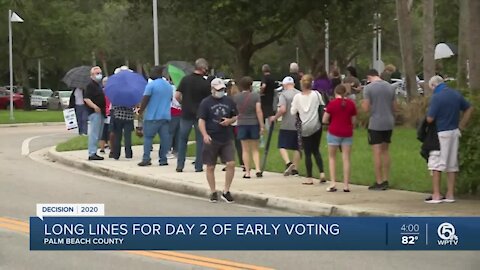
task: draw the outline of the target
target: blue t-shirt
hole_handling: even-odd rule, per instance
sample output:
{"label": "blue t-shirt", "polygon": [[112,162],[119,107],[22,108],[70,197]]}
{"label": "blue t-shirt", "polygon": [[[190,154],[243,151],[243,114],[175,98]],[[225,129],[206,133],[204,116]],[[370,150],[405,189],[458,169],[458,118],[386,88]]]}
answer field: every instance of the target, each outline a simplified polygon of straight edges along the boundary
{"label": "blue t-shirt", "polygon": [[226,96],[219,99],[209,96],[202,100],[199,107],[198,114],[199,118],[205,120],[206,130],[214,142],[224,143],[229,141],[233,139],[233,134],[231,126],[223,126],[219,124],[222,122],[222,118],[231,118],[237,115],[236,105],[233,100]]}
{"label": "blue t-shirt", "polygon": [[470,105],[460,93],[454,89],[448,88],[446,84],[442,83],[435,88],[431,99],[430,106],[428,112],[428,116],[432,118],[436,121],[437,132],[444,131],[453,130],[457,129],[459,125],[460,111],[464,111],[468,109]]}
{"label": "blue t-shirt", "polygon": [[171,114],[170,110],[173,94],[172,87],[165,79],[160,78],[149,82],[145,88],[144,96],[150,96],[150,99],[144,113],[144,120],[171,120]]}

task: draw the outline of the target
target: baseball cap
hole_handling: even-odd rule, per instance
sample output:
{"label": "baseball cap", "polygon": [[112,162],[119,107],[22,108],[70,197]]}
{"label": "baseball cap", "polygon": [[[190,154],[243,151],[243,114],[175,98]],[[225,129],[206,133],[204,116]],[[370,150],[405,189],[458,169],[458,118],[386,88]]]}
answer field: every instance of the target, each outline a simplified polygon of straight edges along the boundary
{"label": "baseball cap", "polygon": [[226,88],[226,86],[223,81],[223,80],[219,78],[216,78],[211,81],[211,87],[215,89],[216,90],[220,90],[224,88]]}
{"label": "baseball cap", "polygon": [[282,80],[282,84],[294,84],[294,79],[292,77],[288,76],[286,77]]}

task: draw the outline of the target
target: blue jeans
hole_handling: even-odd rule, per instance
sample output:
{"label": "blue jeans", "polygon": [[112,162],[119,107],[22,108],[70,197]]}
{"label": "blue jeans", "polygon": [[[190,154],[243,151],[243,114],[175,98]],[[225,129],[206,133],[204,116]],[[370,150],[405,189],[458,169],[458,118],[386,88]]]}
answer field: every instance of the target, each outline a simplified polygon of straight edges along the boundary
{"label": "blue jeans", "polygon": [[85,134],[87,134],[88,130],[88,121],[89,117],[87,109],[85,105],[75,105],[75,112],[78,125],[78,131],[80,135]]}
{"label": "blue jeans", "polygon": [[160,137],[159,164],[166,164],[167,162],[166,154],[167,154],[170,141],[169,130],[169,120],[144,120],[143,126],[144,140],[144,148],[143,161],[151,161],[150,154],[152,147],[153,139],[158,133]]}
{"label": "blue jeans", "polygon": [[114,159],[119,159],[121,152],[122,134],[124,137],[125,158],[132,158],[133,154],[132,151],[132,134],[134,127],[134,120],[126,120],[114,118],[111,124],[113,131],[115,135],[114,138],[113,151],[113,155]]}
{"label": "blue jeans", "polygon": [[169,149],[173,148],[173,152],[178,152],[178,148],[180,135],[180,123],[181,117],[179,116],[172,116],[169,126],[170,142],[168,149],[171,150]]}
{"label": "blue jeans", "polygon": [[196,146],[195,171],[201,171],[203,168],[203,161],[202,157],[203,145],[203,138],[198,128],[198,119],[191,120],[187,120],[182,118],[180,121],[180,138],[178,148],[177,169],[181,169],[183,170],[185,163],[187,147],[188,138],[190,134],[193,125],[195,130]]}
{"label": "blue jeans", "polygon": [[90,124],[88,132],[88,152],[89,156],[95,155],[97,152],[98,146],[98,142],[101,136],[103,128],[104,122],[104,116],[100,113],[93,113],[88,116],[88,120],[90,121]]}

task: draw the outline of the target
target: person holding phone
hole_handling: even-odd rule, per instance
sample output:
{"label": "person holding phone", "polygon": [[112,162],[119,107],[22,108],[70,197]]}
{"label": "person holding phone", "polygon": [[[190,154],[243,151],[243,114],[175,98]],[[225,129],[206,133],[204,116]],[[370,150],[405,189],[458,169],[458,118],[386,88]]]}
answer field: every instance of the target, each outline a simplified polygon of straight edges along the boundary
{"label": "person holding phone", "polygon": [[226,164],[225,183],[221,198],[228,203],[233,203],[234,200],[230,192],[230,187],[233,181],[235,165],[235,150],[233,142],[233,135],[232,124],[237,121],[237,111],[236,106],[232,99],[226,95],[226,86],[220,78],[214,78],[211,83],[211,95],[203,99],[199,105],[198,116],[199,117],[198,124],[199,130],[202,135],[204,146],[202,152],[202,157],[204,165],[206,165],[206,177],[211,191],[210,198],[210,202],[217,202],[218,200],[215,183],[215,169],[219,156],[223,164]]}

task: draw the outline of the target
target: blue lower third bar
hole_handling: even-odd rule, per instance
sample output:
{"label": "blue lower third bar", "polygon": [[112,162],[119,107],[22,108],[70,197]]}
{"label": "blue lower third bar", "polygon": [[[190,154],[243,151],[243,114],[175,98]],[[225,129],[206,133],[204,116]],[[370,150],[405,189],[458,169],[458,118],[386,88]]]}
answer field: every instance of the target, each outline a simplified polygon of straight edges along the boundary
{"label": "blue lower third bar", "polygon": [[202,217],[58,217],[46,218],[30,217],[30,250],[37,250],[480,250],[480,217],[407,217],[403,218],[359,217]]}

